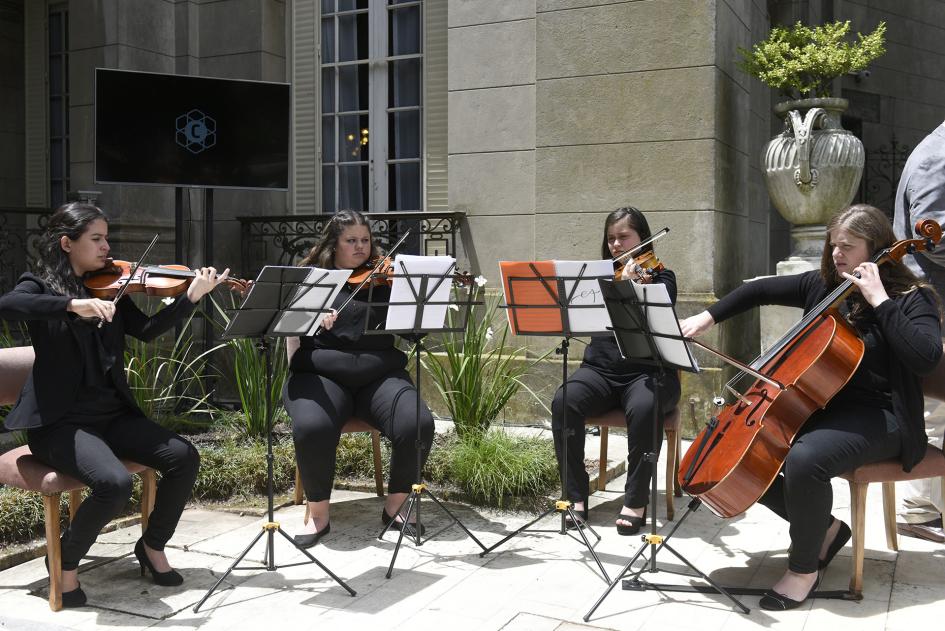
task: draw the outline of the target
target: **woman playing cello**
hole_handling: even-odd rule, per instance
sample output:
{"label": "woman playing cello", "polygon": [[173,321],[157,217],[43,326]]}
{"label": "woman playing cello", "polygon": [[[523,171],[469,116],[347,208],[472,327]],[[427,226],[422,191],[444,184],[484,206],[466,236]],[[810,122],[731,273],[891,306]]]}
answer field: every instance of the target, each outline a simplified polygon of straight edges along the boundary
{"label": "woman playing cello", "polygon": [[820,270],[791,276],[762,278],[739,287],[703,312],[681,322],[683,336],[699,336],[718,322],[758,305],[773,304],[812,309],[846,278],[857,288],[840,307],[840,313],[855,329],[865,344],[862,360],[852,377],[826,407],[809,417],[789,450],[781,471],[759,501],[790,523],[791,547],[787,572],[761,599],[761,608],[776,610],[798,608],[817,587],[820,572],[851,537],[849,526],[831,516],[832,502],[831,478],[864,464],[897,457],[907,471],[923,457],[926,445],[920,377],[935,368],[942,354],[939,303],[934,291],[916,279],[900,261],[888,262],[879,267],[870,261],[874,253],[893,244],[895,237],[887,218],[875,207],[859,203],[840,212],[828,223]]}
{"label": "woman playing cello", "polygon": [[163,549],[174,532],[199,470],[199,454],[187,440],[146,418],[134,401],[125,376],[123,353],[126,334],[148,342],[192,314],[196,302],[226,278],[228,270],[218,277],[213,267],[199,270],[187,290],[171,305],[148,318],[127,296],[115,302],[89,297],[82,279],[108,265],[108,220],[99,208],[88,204],[68,203],[52,214],[41,242],[37,274],[25,273],[12,291],[0,297],[0,319],[26,321],[35,355],[32,372],[16,406],[4,421],[8,429],[26,429],[30,450],[42,462],[87,484],[92,491],[63,535],[61,545],[63,607],[81,607],[87,599],[77,580],[77,567],[105,525],[123,509],[131,494],[132,482],[121,457],[158,469],[162,475],[147,530],[133,549],[143,573],[147,568],[158,585],[179,585],[184,579],[169,565]]}

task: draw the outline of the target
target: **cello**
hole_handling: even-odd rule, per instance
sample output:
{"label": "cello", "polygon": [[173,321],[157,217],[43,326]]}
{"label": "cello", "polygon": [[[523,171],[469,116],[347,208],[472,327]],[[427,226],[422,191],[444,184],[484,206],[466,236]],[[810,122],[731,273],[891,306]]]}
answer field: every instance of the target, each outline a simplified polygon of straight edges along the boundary
{"label": "cello", "polygon": [[[756,379],[742,394],[731,387],[741,374],[725,386],[735,394],[735,401],[721,409],[698,435],[680,463],[679,483],[687,493],[702,500],[717,515],[727,518],[739,515],[760,499],[781,469],[791,445],[804,424],[813,413],[824,408],[852,377],[863,357],[864,345],[854,328],[840,314],[839,307],[854,288],[852,281],[846,279],[836,287],[769,349],[751,362],[746,371]],[[935,221],[926,220],[916,224],[916,233],[921,238],[901,240],[874,255],[872,262],[878,265],[899,260],[906,254],[932,249],[942,239],[942,229]]]}

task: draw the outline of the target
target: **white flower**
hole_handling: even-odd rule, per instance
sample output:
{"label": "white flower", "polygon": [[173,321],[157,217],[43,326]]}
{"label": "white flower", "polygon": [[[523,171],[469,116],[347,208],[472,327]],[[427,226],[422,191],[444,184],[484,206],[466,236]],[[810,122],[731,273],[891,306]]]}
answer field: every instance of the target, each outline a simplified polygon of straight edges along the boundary
{"label": "white flower", "polygon": [[458,305],[452,303],[448,305],[449,309],[450,309],[454,311],[459,311],[459,309]]}
{"label": "white flower", "polygon": [[174,303],[175,302],[175,298],[171,297],[165,297],[160,301],[166,305],[170,305]]}
{"label": "white flower", "polygon": [[483,286],[487,283],[487,279],[484,276],[480,275],[474,279],[474,281],[478,287],[482,287]]}
{"label": "white flower", "polygon": [[494,334],[492,327],[488,327],[487,331],[486,332],[486,338],[487,340],[491,340],[493,338]]}

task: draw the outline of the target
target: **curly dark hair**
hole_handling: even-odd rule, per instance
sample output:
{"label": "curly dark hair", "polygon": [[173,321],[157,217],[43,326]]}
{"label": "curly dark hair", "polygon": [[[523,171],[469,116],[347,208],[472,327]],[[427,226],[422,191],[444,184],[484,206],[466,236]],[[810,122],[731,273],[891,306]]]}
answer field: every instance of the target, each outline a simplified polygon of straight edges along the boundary
{"label": "curly dark hair", "polygon": [[87,298],[87,293],[80,279],[76,277],[68,254],[62,249],[61,238],[65,236],[72,240],[77,240],[87,231],[90,224],[99,219],[108,222],[108,217],[99,207],[83,202],[70,202],[61,206],[50,216],[45,233],[41,236],[38,244],[39,256],[37,263],[37,274],[51,289],[65,296],[80,298]]}
{"label": "curly dark hair", "polygon": [[358,225],[367,226],[371,237],[371,251],[367,261],[373,261],[382,253],[377,244],[371,231],[368,219],[360,212],[353,210],[343,210],[336,213],[327,224],[319,241],[300,262],[298,266],[313,266],[325,269],[330,269],[334,267],[334,253],[340,236],[347,227]]}

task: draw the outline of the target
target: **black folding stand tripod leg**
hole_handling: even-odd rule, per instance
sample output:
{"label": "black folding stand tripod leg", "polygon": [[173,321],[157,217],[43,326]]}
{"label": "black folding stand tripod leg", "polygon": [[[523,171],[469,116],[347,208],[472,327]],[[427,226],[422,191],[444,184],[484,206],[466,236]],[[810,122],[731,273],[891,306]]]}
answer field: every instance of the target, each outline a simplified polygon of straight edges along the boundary
{"label": "black folding stand tripod leg", "polygon": [[[568,444],[567,401],[568,358],[569,338],[565,337],[557,352],[562,355],[562,397],[564,401],[562,426],[559,430],[562,447],[562,453],[560,474],[561,480],[561,499],[557,500],[553,506],[531,521],[520,527],[481,553],[480,558],[499,547],[514,537],[525,532],[553,532],[574,537],[568,532],[566,518],[570,517],[571,523],[576,525],[576,529],[582,542],[586,546],[601,572],[605,581],[610,581],[609,577],[592,544],[583,532],[585,528],[593,534],[599,543],[601,536],[587,523],[578,517],[573,508],[573,504],[568,498],[567,486],[568,474]],[[534,530],[529,527],[555,512],[560,513],[561,522],[559,530]],[[585,509],[589,508],[586,504]]]}
{"label": "black folding stand tripod leg", "polygon": [[[422,342],[423,335],[416,335],[414,339],[414,346],[416,377],[416,437],[415,441],[416,453],[416,463],[415,482],[411,487],[411,491],[397,509],[391,522],[387,524],[378,536],[379,541],[392,528],[399,515],[403,520],[389,566],[386,577],[391,578],[400,547],[408,529],[412,529],[414,541],[418,547],[423,545],[421,513],[421,499],[424,494],[436,504],[450,519],[449,523],[427,537],[427,542],[455,524],[459,526],[479,547],[485,550],[485,546],[478,539],[460,520],[429,491],[422,479],[422,464],[423,445],[420,434],[420,418],[422,401],[420,393],[421,365],[421,354],[424,349]],[[411,514],[415,512],[416,522],[408,526]]]}
{"label": "black folding stand tripod leg", "polygon": [[[251,542],[196,605],[192,608],[195,614],[213,592],[219,587],[232,571],[239,569],[262,569],[273,571],[282,568],[314,563],[352,596],[356,595],[355,591],[304,548],[300,547],[281,527],[279,523],[274,521],[274,486],[272,426],[271,378],[272,372],[271,349],[267,338],[261,337],[256,347],[265,355],[266,371],[266,407],[267,429],[267,471],[268,521],[262,525],[262,529]],[[274,549],[274,537],[276,532],[280,533],[291,545],[307,557],[308,561],[277,566],[275,562]],[[265,534],[266,538],[265,566],[238,567],[238,565]]]}

